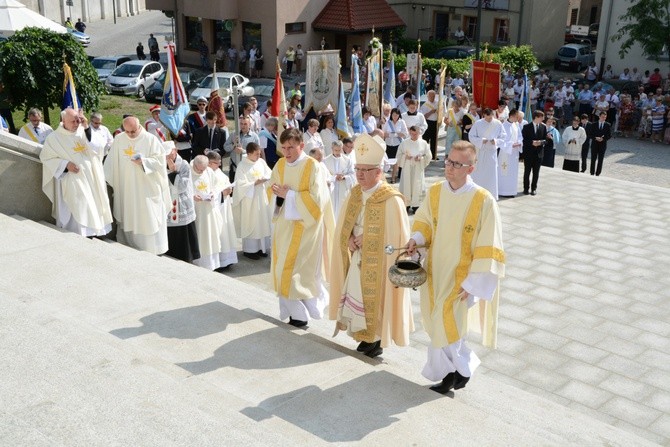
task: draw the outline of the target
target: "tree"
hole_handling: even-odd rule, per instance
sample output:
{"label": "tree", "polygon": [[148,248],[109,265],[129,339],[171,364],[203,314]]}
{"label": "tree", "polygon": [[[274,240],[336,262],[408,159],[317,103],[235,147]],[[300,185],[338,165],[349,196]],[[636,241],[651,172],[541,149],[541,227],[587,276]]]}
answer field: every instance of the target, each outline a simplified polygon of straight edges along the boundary
{"label": "tree", "polygon": [[43,109],[45,121],[49,120],[49,108],[55,107],[60,108],[63,97],[63,65],[64,59],[72,69],[75,84],[82,108],[93,111],[99,105],[99,97],[105,92],[98,78],[97,73],[90,63],[81,45],[68,34],[55,33],[44,29],[31,27],[23,29],[12,36],[0,47],[0,67],[2,67],[1,80],[9,94],[13,111],[20,108],[26,111],[33,106]]}
{"label": "tree", "polygon": [[623,40],[619,54],[623,59],[635,43],[641,46],[644,54],[658,61],[662,53],[670,48],[670,0],[630,0],[633,4],[627,9],[626,13],[620,16],[618,24],[622,23],[621,28],[612,36],[611,41]]}

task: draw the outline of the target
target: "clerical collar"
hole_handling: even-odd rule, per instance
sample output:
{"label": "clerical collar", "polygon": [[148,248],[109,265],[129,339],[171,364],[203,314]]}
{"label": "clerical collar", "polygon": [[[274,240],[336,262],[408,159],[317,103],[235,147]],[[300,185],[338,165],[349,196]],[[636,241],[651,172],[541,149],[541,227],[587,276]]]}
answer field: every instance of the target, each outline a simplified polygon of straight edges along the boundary
{"label": "clerical collar", "polygon": [[382,183],[381,181],[379,182],[371,188],[367,190],[362,191],[363,195],[367,197],[371,196],[381,185]]}
{"label": "clerical collar", "polygon": [[418,112],[410,112],[408,111],[406,112],[408,116],[416,116]]}
{"label": "clerical collar", "polygon": [[305,152],[301,152],[301,153],[297,159],[293,162],[287,162],[287,165],[292,167],[297,165],[298,164],[304,159],[308,156],[307,155]]}
{"label": "clerical collar", "polygon": [[456,195],[463,194],[471,190],[477,186],[468,174],[465,184],[459,188],[455,190],[452,188],[448,181],[448,180],[444,182],[445,186],[446,189]]}

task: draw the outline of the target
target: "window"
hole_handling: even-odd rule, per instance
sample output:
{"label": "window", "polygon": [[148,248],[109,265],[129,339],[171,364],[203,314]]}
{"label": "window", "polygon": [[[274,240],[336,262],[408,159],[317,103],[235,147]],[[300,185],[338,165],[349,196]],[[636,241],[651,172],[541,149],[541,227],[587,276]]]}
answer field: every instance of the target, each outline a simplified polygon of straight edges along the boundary
{"label": "window", "polygon": [[463,21],[463,30],[466,36],[471,39],[475,39],[476,35],[477,27],[477,17],[464,16]]}
{"label": "window", "polygon": [[509,23],[508,19],[495,19],[494,24],[494,34],[496,37],[496,43],[505,43],[509,42]]}
{"label": "window", "polygon": [[577,22],[578,17],[578,13],[579,9],[577,8],[573,8],[571,9],[570,18],[570,25],[575,25]]}
{"label": "window", "polygon": [[230,21],[224,20],[216,20],[213,27],[214,37],[215,49],[222,47],[225,49],[229,48],[231,44],[231,28]]}
{"label": "window", "polygon": [[285,30],[286,34],[291,34],[306,33],[306,22],[296,22],[292,23],[286,23],[285,26]]}
{"label": "window", "polygon": [[437,40],[447,40],[449,36],[449,13],[435,12],[435,26],[434,35]]}
{"label": "window", "polygon": [[242,22],[242,31],[243,45],[248,51],[254,43],[257,47],[257,48],[261,48],[261,23]]}
{"label": "window", "polygon": [[202,28],[202,18],[184,16],[185,24],[185,48],[193,50],[199,50],[201,40],[203,39]]}

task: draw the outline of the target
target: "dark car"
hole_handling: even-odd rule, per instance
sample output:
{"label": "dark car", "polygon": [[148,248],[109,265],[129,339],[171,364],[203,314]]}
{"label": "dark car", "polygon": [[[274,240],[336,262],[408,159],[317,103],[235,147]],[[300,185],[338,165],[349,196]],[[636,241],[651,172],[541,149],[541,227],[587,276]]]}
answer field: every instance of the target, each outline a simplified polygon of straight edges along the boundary
{"label": "dark car", "polygon": [[[186,93],[187,97],[208,74],[201,70],[192,68],[178,67],[178,72]],[[165,71],[156,81],[156,82],[147,89],[145,95],[146,102],[160,103],[162,99],[163,89],[166,75]]]}
{"label": "dark car", "polygon": [[434,54],[433,58],[438,59],[444,59],[448,60],[457,59],[465,59],[471,57],[475,55],[475,48],[468,46],[449,46],[443,48],[439,50]]}

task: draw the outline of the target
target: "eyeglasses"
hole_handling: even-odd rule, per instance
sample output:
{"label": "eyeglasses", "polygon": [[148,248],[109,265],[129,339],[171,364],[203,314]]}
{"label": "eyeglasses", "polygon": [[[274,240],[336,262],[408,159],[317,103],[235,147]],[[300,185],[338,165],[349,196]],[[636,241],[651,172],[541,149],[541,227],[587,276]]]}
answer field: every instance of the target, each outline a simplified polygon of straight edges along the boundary
{"label": "eyeglasses", "polygon": [[456,169],[459,169],[463,167],[469,167],[473,165],[471,164],[467,164],[454,161],[448,158],[446,159],[445,160],[445,166],[450,166]]}
{"label": "eyeglasses", "polygon": [[379,169],[378,167],[372,168],[361,168],[355,167],[354,170],[357,173],[365,173]]}

